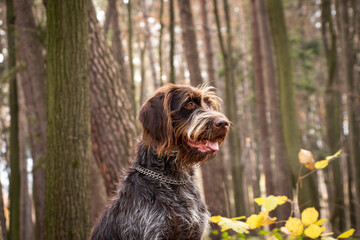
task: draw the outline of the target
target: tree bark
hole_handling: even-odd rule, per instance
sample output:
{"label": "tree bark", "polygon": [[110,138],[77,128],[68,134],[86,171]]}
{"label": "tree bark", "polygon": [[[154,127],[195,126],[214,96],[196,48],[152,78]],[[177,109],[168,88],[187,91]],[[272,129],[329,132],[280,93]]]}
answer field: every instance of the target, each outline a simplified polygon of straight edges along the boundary
{"label": "tree bark", "polygon": [[162,55],[162,51],[163,45],[162,47],[163,39],[163,34],[164,24],[163,20],[164,6],[164,0],[159,0],[161,1],[159,19],[160,23],[159,38],[158,52],[159,56],[159,66],[160,70],[159,79],[161,87],[163,84],[163,77],[162,79],[163,73],[163,66]]}
{"label": "tree bark", "polygon": [[150,66],[152,78],[153,78],[154,89],[156,89],[160,87],[159,80],[157,77],[156,69],[155,66],[155,62],[154,58],[152,40],[152,36],[148,20],[148,11],[145,0],[141,0],[140,2],[142,10],[145,23],[145,31],[146,45],[148,53]]}
{"label": "tree bark", "polygon": [[[13,240],[20,240],[20,195],[21,191],[20,174],[20,160],[19,137],[19,114],[17,84],[16,74],[12,74],[9,79],[9,104],[11,120],[10,123],[10,167],[11,171],[10,176],[9,197],[10,203],[9,239]],[[8,55],[8,70],[9,72],[16,67],[15,32],[15,15],[13,1],[11,0],[6,0],[6,19],[8,31],[7,33]]]}
{"label": "tree bark", "polygon": [[350,201],[352,216],[352,222],[358,232],[360,230],[360,214],[358,210],[360,205],[359,201],[360,197],[360,182],[359,178],[360,170],[360,165],[359,161],[360,157],[360,143],[359,128],[358,97],[356,87],[356,83],[354,80],[354,69],[355,59],[353,41],[353,35],[350,29],[352,26],[349,12],[349,8],[351,8],[351,1],[347,0],[337,2],[337,13],[341,44],[341,58],[343,65],[343,79],[346,85],[346,91],[345,93],[347,97],[346,108],[348,119],[349,132],[348,139],[350,154],[349,153],[350,167],[350,173],[352,180],[353,189],[352,194],[352,198]]}
{"label": "tree bark", "polygon": [[[20,240],[30,240],[34,239],[34,228],[32,220],[32,205],[28,189],[28,180],[27,161],[27,157],[26,153],[27,147],[26,143],[27,135],[27,124],[25,116],[25,108],[24,95],[21,86],[18,81],[17,87],[18,86],[19,111],[19,122],[20,126],[19,130],[20,158],[20,192],[21,190],[20,197],[21,197],[20,202]],[[17,74],[17,78],[21,80],[19,76],[21,74]]]}
{"label": "tree bark", "polygon": [[[117,5],[117,1],[115,0],[109,0],[109,4],[113,10],[112,17],[113,35],[112,40],[112,44],[113,54],[115,59],[119,65],[121,75],[120,76],[123,84],[129,93],[133,94],[132,89],[132,84],[130,80],[129,80],[127,68],[124,59],[124,51],[121,40],[122,38],[122,32],[120,28],[119,21],[119,17]],[[129,96],[134,98],[134,95]]]}
{"label": "tree bark", "polygon": [[229,146],[229,153],[231,157],[232,167],[232,176],[234,189],[235,207],[235,215],[239,216],[245,213],[245,206],[243,198],[242,176],[243,168],[241,160],[241,150],[240,139],[239,135],[237,113],[236,108],[235,85],[233,75],[233,69],[231,57],[232,48],[231,45],[231,36],[230,19],[228,6],[226,0],[224,2],[224,7],[226,19],[227,33],[227,50],[220,30],[221,28],[220,21],[220,17],[218,11],[217,0],[214,0],[214,12],[216,21],[218,37],[220,45],[225,74],[225,111],[227,116],[233,124],[230,130],[229,135],[227,139]]}
{"label": "tree bark", "polygon": [[170,69],[170,74],[168,82],[173,83],[173,85],[176,81],[175,68],[174,64],[175,48],[175,25],[174,27],[175,22],[174,17],[175,19],[174,8],[174,0],[169,0],[169,9],[170,21],[169,25],[170,41],[170,51],[169,55]]}
{"label": "tree bark", "polygon": [[20,73],[20,83],[23,89],[26,107],[26,114],[28,126],[31,153],[33,160],[33,196],[34,200],[36,221],[35,238],[39,240],[43,239],[44,208],[45,196],[45,169],[44,169],[46,149],[46,136],[45,83],[46,74],[45,69],[45,62],[41,51],[43,51],[32,11],[29,11],[31,4],[29,0],[14,0],[14,4],[15,12],[17,16],[16,21],[16,27],[18,34],[17,47],[18,55],[25,64],[25,70]]}
{"label": "tree bark", "polygon": [[90,107],[90,91],[88,47],[88,0],[73,1],[69,0],[60,0],[58,1],[48,1],[47,6],[47,28],[48,32],[47,39],[47,113],[47,149],[45,223],[44,234],[45,239],[87,239],[90,225],[90,174],[91,152]]}
{"label": "tree bark", "polygon": [[[268,15],[266,9],[266,2],[262,0],[255,2],[259,12],[258,16],[259,20],[261,47],[261,51],[263,55],[262,61],[264,69],[265,91],[268,101],[267,107],[271,117],[270,126],[272,130],[272,144],[274,148],[275,161],[276,169],[278,170],[276,176],[276,186],[274,183],[274,191],[279,195],[285,195],[291,198],[293,197],[291,173],[288,159],[284,150],[285,146],[282,127],[281,118],[277,78],[274,60],[273,48]],[[283,220],[289,216],[291,210],[289,204],[279,207],[279,215]]]}
{"label": "tree bark", "polygon": [[199,54],[197,48],[197,41],[194,23],[192,13],[191,7],[190,0],[178,0],[178,2],[180,13],[181,24],[182,30],[183,48],[185,52],[185,56],[187,61],[188,68],[190,75],[190,84],[196,87],[202,83],[202,79],[200,66],[199,61]]}
{"label": "tree bark", "polygon": [[264,41],[266,39],[260,39],[260,34],[259,19],[258,15],[261,14],[258,9],[256,5],[256,0],[250,0],[251,10],[252,33],[253,51],[254,77],[255,85],[255,89],[258,121],[260,141],[259,143],[261,156],[265,177],[266,187],[266,191],[267,195],[274,195],[274,188],[272,171],[272,167],[270,155],[270,150],[269,133],[266,114],[266,102],[264,76],[265,74],[262,63],[263,63],[263,55],[261,51],[261,41]]}
{"label": "tree bark", "polygon": [[[340,103],[341,103],[338,80],[336,79],[337,65],[337,51],[336,36],[333,21],[331,14],[331,0],[321,0],[322,25],[322,37],[325,49],[328,74],[328,77],[325,94],[326,134],[327,134],[328,156],[339,150],[341,146],[341,108]],[[344,195],[340,161],[334,161],[329,167],[330,174],[329,175],[331,183],[329,187],[332,193],[333,197],[330,203],[330,219],[334,233],[338,234],[344,231],[346,226]]]}
{"label": "tree bark", "polygon": [[214,86],[216,87],[215,81],[216,77],[214,65],[214,54],[212,41],[211,30],[209,23],[208,16],[207,1],[205,0],[201,0],[200,4],[201,4],[202,23],[204,38],[204,44],[206,56],[207,69],[208,79],[209,84]]}
{"label": "tree bark", "polygon": [[127,8],[128,12],[128,47],[129,61],[130,69],[131,89],[131,96],[133,96],[134,100],[133,99],[134,103],[133,105],[135,106],[135,83],[134,74],[133,53],[133,33],[132,6],[132,0],[128,0]]}
{"label": "tree bark", "polygon": [[131,100],[120,80],[120,72],[117,64],[114,60],[109,47],[106,41],[105,35],[97,20],[95,10],[91,2],[89,6],[89,38],[90,82],[91,118],[91,134],[93,155],[99,167],[105,182],[107,194],[111,196],[115,190],[119,181],[118,177],[121,169],[128,166],[133,155],[134,147],[134,142],[137,132],[135,115]]}
{"label": "tree bark", "polygon": [[6,220],[4,210],[5,208],[3,198],[2,185],[0,180],[0,183],[0,215],[0,219],[1,235],[3,239],[4,240],[8,240],[8,234],[6,224]]}
{"label": "tree bark", "polygon": [[[295,96],[293,82],[292,59],[291,59],[289,42],[288,40],[283,7],[281,0],[267,1],[267,9],[269,16],[273,42],[276,55],[277,66],[279,82],[280,106],[283,132],[287,157],[289,161],[294,187],[298,177],[300,165],[297,156],[297,154],[301,147],[301,138],[297,118],[297,112],[295,100]],[[317,187],[312,177],[310,177],[302,181],[302,187],[300,190],[298,198],[301,209],[310,206],[319,207]]]}
{"label": "tree bark", "polygon": [[90,180],[91,184],[91,196],[90,203],[91,211],[90,216],[91,222],[91,226],[94,226],[101,212],[105,207],[107,202],[107,197],[105,185],[104,180],[98,167],[95,161],[94,156],[91,161],[91,176]]}

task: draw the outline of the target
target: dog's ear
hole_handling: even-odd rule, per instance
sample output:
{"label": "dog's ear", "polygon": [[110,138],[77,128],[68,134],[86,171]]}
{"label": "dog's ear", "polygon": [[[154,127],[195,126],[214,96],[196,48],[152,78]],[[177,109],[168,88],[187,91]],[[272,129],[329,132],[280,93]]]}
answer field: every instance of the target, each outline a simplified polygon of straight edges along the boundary
{"label": "dog's ear", "polygon": [[171,94],[160,91],[151,98],[146,101],[140,109],[138,119],[142,126],[142,138],[146,146],[154,148],[160,156],[167,151],[171,145],[173,137],[173,133],[172,128],[170,111],[171,98]]}

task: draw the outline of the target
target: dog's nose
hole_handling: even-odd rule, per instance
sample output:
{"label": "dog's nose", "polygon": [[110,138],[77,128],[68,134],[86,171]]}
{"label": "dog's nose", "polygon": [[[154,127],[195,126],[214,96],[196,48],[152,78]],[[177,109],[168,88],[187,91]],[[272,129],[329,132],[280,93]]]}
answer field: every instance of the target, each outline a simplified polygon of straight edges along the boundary
{"label": "dog's nose", "polygon": [[222,118],[217,118],[213,121],[213,125],[217,128],[227,128],[229,126],[229,122],[226,119]]}

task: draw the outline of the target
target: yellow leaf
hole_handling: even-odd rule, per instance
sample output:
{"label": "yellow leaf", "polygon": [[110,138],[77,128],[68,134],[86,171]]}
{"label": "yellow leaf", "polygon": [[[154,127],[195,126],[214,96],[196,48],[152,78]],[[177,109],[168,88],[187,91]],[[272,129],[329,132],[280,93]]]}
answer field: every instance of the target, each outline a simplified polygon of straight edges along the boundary
{"label": "yellow leaf", "polygon": [[324,218],[325,219],[321,219],[315,222],[314,224],[318,225],[318,226],[322,225],[325,221],[329,221],[328,220]]}
{"label": "yellow leaf", "polygon": [[342,151],[341,149],[339,150],[334,154],[330,156],[328,156],[324,159],[329,160],[330,160],[337,157],[341,155]]}
{"label": "yellow leaf", "polygon": [[246,219],[246,217],[245,216],[241,216],[239,217],[231,218],[231,220],[237,220]]}
{"label": "yellow leaf", "polygon": [[318,169],[323,169],[323,168],[327,167],[327,166],[329,162],[329,160],[322,160],[315,163],[315,168]]}
{"label": "yellow leaf", "polygon": [[313,239],[318,238],[325,229],[325,227],[319,227],[319,226],[314,224],[310,224],[309,227],[306,228],[304,232],[305,235]]}
{"label": "yellow leaf", "polygon": [[214,216],[209,219],[213,222],[216,223],[222,228],[221,231],[225,231],[229,229],[231,229],[239,233],[248,233],[249,226],[244,222],[238,221],[224,217],[218,216]]}
{"label": "yellow leaf", "polygon": [[314,168],[314,162],[315,162],[312,154],[311,151],[305,150],[306,149],[301,149],[298,154],[299,162],[307,168],[311,170],[315,169]]}
{"label": "yellow leaf", "polygon": [[271,218],[269,217],[267,212],[261,212],[258,214],[253,214],[249,217],[247,218],[246,223],[249,225],[250,229],[255,229],[261,227],[259,226],[267,225],[275,223],[276,218]]}
{"label": "yellow leaf", "polygon": [[356,230],[352,228],[352,229],[349,230],[339,235],[337,238],[347,238],[351,236],[352,236],[355,231]]}
{"label": "yellow leaf", "polygon": [[264,198],[255,198],[254,200],[260,207],[263,203],[264,205],[264,203],[266,199]]}
{"label": "yellow leaf", "polygon": [[219,216],[212,216],[210,219],[210,221],[214,223],[217,223],[222,220],[220,219],[223,217]]}
{"label": "yellow leaf", "polygon": [[306,208],[301,214],[301,219],[305,227],[306,226],[307,226],[314,223],[318,220],[319,214],[317,210],[313,207],[309,208]]}
{"label": "yellow leaf", "polygon": [[260,215],[254,214],[253,214],[247,218],[246,223],[249,225],[250,229],[255,229],[260,227],[261,225],[262,227],[262,223],[264,220],[264,216],[259,214]]}
{"label": "yellow leaf", "polygon": [[286,222],[285,226],[286,228],[290,233],[294,235],[299,236],[302,234],[303,230],[303,224],[300,219],[296,218],[294,218],[290,217]]}
{"label": "yellow leaf", "polygon": [[277,197],[276,197],[272,195],[271,195],[267,197],[264,203],[264,206],[265,210],[269,212],[273,210],[277,207],[278,203],[278,201]]}
{"label": "yellow leaf", "polygon": [[286,203],[287,199],[288,199],[287,196],[277,196],[277,201],[278,205],[282,205],[282,204]]}

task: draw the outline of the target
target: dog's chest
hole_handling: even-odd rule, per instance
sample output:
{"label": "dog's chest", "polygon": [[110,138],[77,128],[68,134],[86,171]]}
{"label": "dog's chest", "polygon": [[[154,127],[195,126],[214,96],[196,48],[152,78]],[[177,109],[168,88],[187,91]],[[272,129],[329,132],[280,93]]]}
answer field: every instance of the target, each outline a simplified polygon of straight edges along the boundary
{"label": "dog's chest", "polygon": [[174,200],[172,204],[172,211],[171,216],[174,228],[174,232],[178,232],[182,234],[187,233],[190,239],[201,239],[204,234],[208,228],[208,224],[210,215],[208,211],[206,206],[202,200],[197,187],[194,183],[192,183],[186,186],[182,186],[175,190],[172,197]]}

